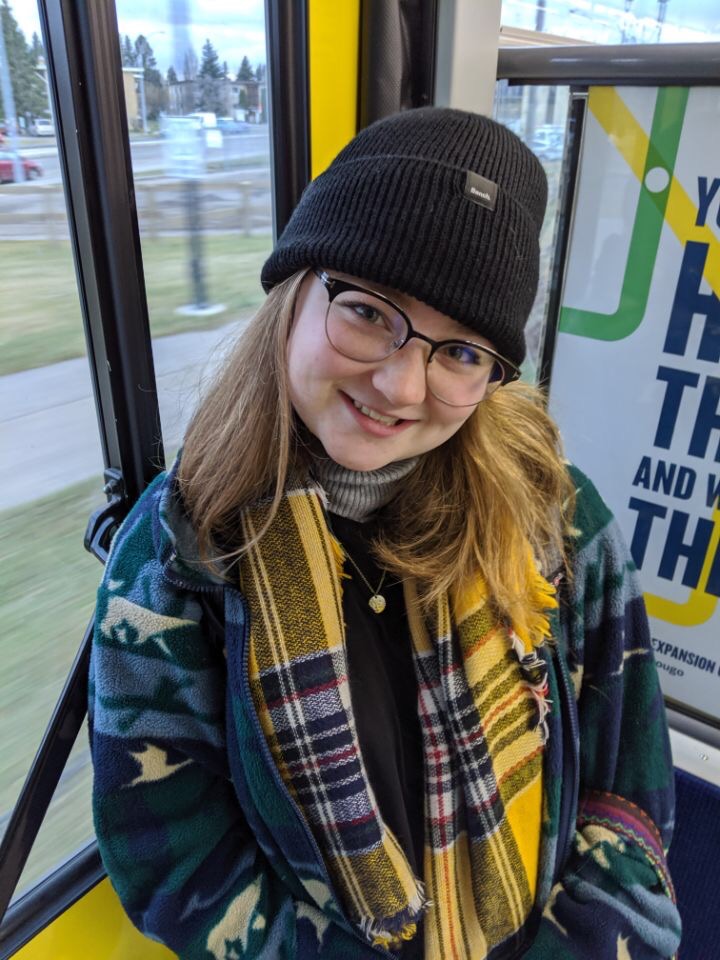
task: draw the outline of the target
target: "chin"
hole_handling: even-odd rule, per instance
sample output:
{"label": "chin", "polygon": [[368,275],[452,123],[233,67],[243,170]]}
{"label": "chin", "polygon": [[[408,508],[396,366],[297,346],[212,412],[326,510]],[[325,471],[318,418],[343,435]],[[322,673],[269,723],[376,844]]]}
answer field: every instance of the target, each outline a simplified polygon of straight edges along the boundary
{"label": "chin", "polygon": [[349,470],[360,472],[367,472],[379,469],[400,458],[383,456],[379,452],[375,453],[356,450],[350,450],[345,447],[336,448],[331,444],[323,445],[327,454],[335,463]]}

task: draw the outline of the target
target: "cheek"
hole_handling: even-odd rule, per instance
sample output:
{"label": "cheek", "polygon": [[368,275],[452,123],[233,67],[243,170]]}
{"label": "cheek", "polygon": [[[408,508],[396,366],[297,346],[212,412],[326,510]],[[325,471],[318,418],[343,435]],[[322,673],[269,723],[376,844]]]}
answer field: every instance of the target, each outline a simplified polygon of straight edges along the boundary
{"label": "cheek", "polygon": [[314,407],[325,402],[333,383],[338,379],[342,372],[337,369],[337,355],[315,336],[313,331],[299,330],[291,335],[288,346],[288,376],[291,401],[298,411],[308,411],[310,407]]}
{"label": "cheek", "polygon": [[289,339],[287,356],[288,370],[291,388],[296,390],[300,389],[314,376],[318,366],[318,350],[316,340],[301,328],[292,331]]}
{"label": "cheek", "polygon": [[477,406],[468,408],[452,407],[437,401],[433,405],[433,420],[436,426],[448,437],[456,433],[473,415],[477,409]]}

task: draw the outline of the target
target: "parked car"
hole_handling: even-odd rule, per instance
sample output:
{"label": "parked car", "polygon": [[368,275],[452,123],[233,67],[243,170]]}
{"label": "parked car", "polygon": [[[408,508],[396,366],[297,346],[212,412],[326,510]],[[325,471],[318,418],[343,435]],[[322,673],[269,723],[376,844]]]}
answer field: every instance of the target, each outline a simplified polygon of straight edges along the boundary
{"label": "parked car", "polygon": [[537,128],[532,137],[529,143],[530,147],[537,156],[544,159],[553,160],[559,159],[563,156],[564,142],[564,130],[561,126],[557,126],[548,124]]}
{"label": "parked car", "polygon": [[32,135],[40,137],[48,136],[53,138],[55,135],[55,128],[51,119],[37,118],[29,124],[29,131]]}
{"label": "parked car", "polygon": [[243,133],[249,132],[251,128],[250,124],[246,122],[225,117],[220,117],[217,122],[218,127],[224,134]]}
{"label": "parked car", "polygon": [[198,121],[203,129],[212,129],[217,128],[218,124],[217,117],[215,112],[196,112],[186,115],[191,119]]}
{"label": "parked car", "polygon": [[522,138],[524,134],[525,126],[525,121],[521,118],[516,118],[505,121],[501,119],[499,121],[514,133]]}
{"label": "parked car", "polygon": [[16,156],[19,160],[22,167],[23,175],[25,180],[33,180],[43,175],[42,167],[36,162],[7,150],[0,150],[0,183],[14,182],[15,178],[14,171],[14,160]]}

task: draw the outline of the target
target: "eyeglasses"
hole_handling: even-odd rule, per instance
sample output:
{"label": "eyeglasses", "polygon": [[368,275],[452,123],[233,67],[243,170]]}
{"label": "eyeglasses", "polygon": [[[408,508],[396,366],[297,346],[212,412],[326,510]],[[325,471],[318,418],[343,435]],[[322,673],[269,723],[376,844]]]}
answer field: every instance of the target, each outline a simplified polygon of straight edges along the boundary
{"label": "eyeglasses", "polygon": [[431,347],[426,366],[427,386],[434,397],[451,406],[472,406],[493,393],[499,386],[518,379],[521,371],[515,365],[494,351],[471,341],[457,339],[436,341],[416,331],[406,313],[389,299],[378,293],[330,275],[324,271],[313,270],[327,291],[329,301],[325,322],[326,335],[331,345],[345,357],[358,362],[372,363],[382,361],[405,346],[413,338],[427,342]]}

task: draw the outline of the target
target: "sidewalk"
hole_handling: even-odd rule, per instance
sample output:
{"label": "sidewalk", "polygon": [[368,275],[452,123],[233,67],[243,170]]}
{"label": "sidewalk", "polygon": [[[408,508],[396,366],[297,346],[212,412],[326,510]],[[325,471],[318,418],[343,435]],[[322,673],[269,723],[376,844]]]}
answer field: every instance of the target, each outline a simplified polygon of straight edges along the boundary
{"label": "sidewalk", "polygon": [[[103,462],[88,363],[85,357],[0,377],[0,509],[11,508],[58,491],[69,485],[97,475],[100,489],[102,482]],[[155,340],[153,345],[163,433],[166,449],[178,445],[189,417],[199,397],[202,384],[222,357],[228,338],[239,330],[245,317],[217,329],[176,335]]]}

